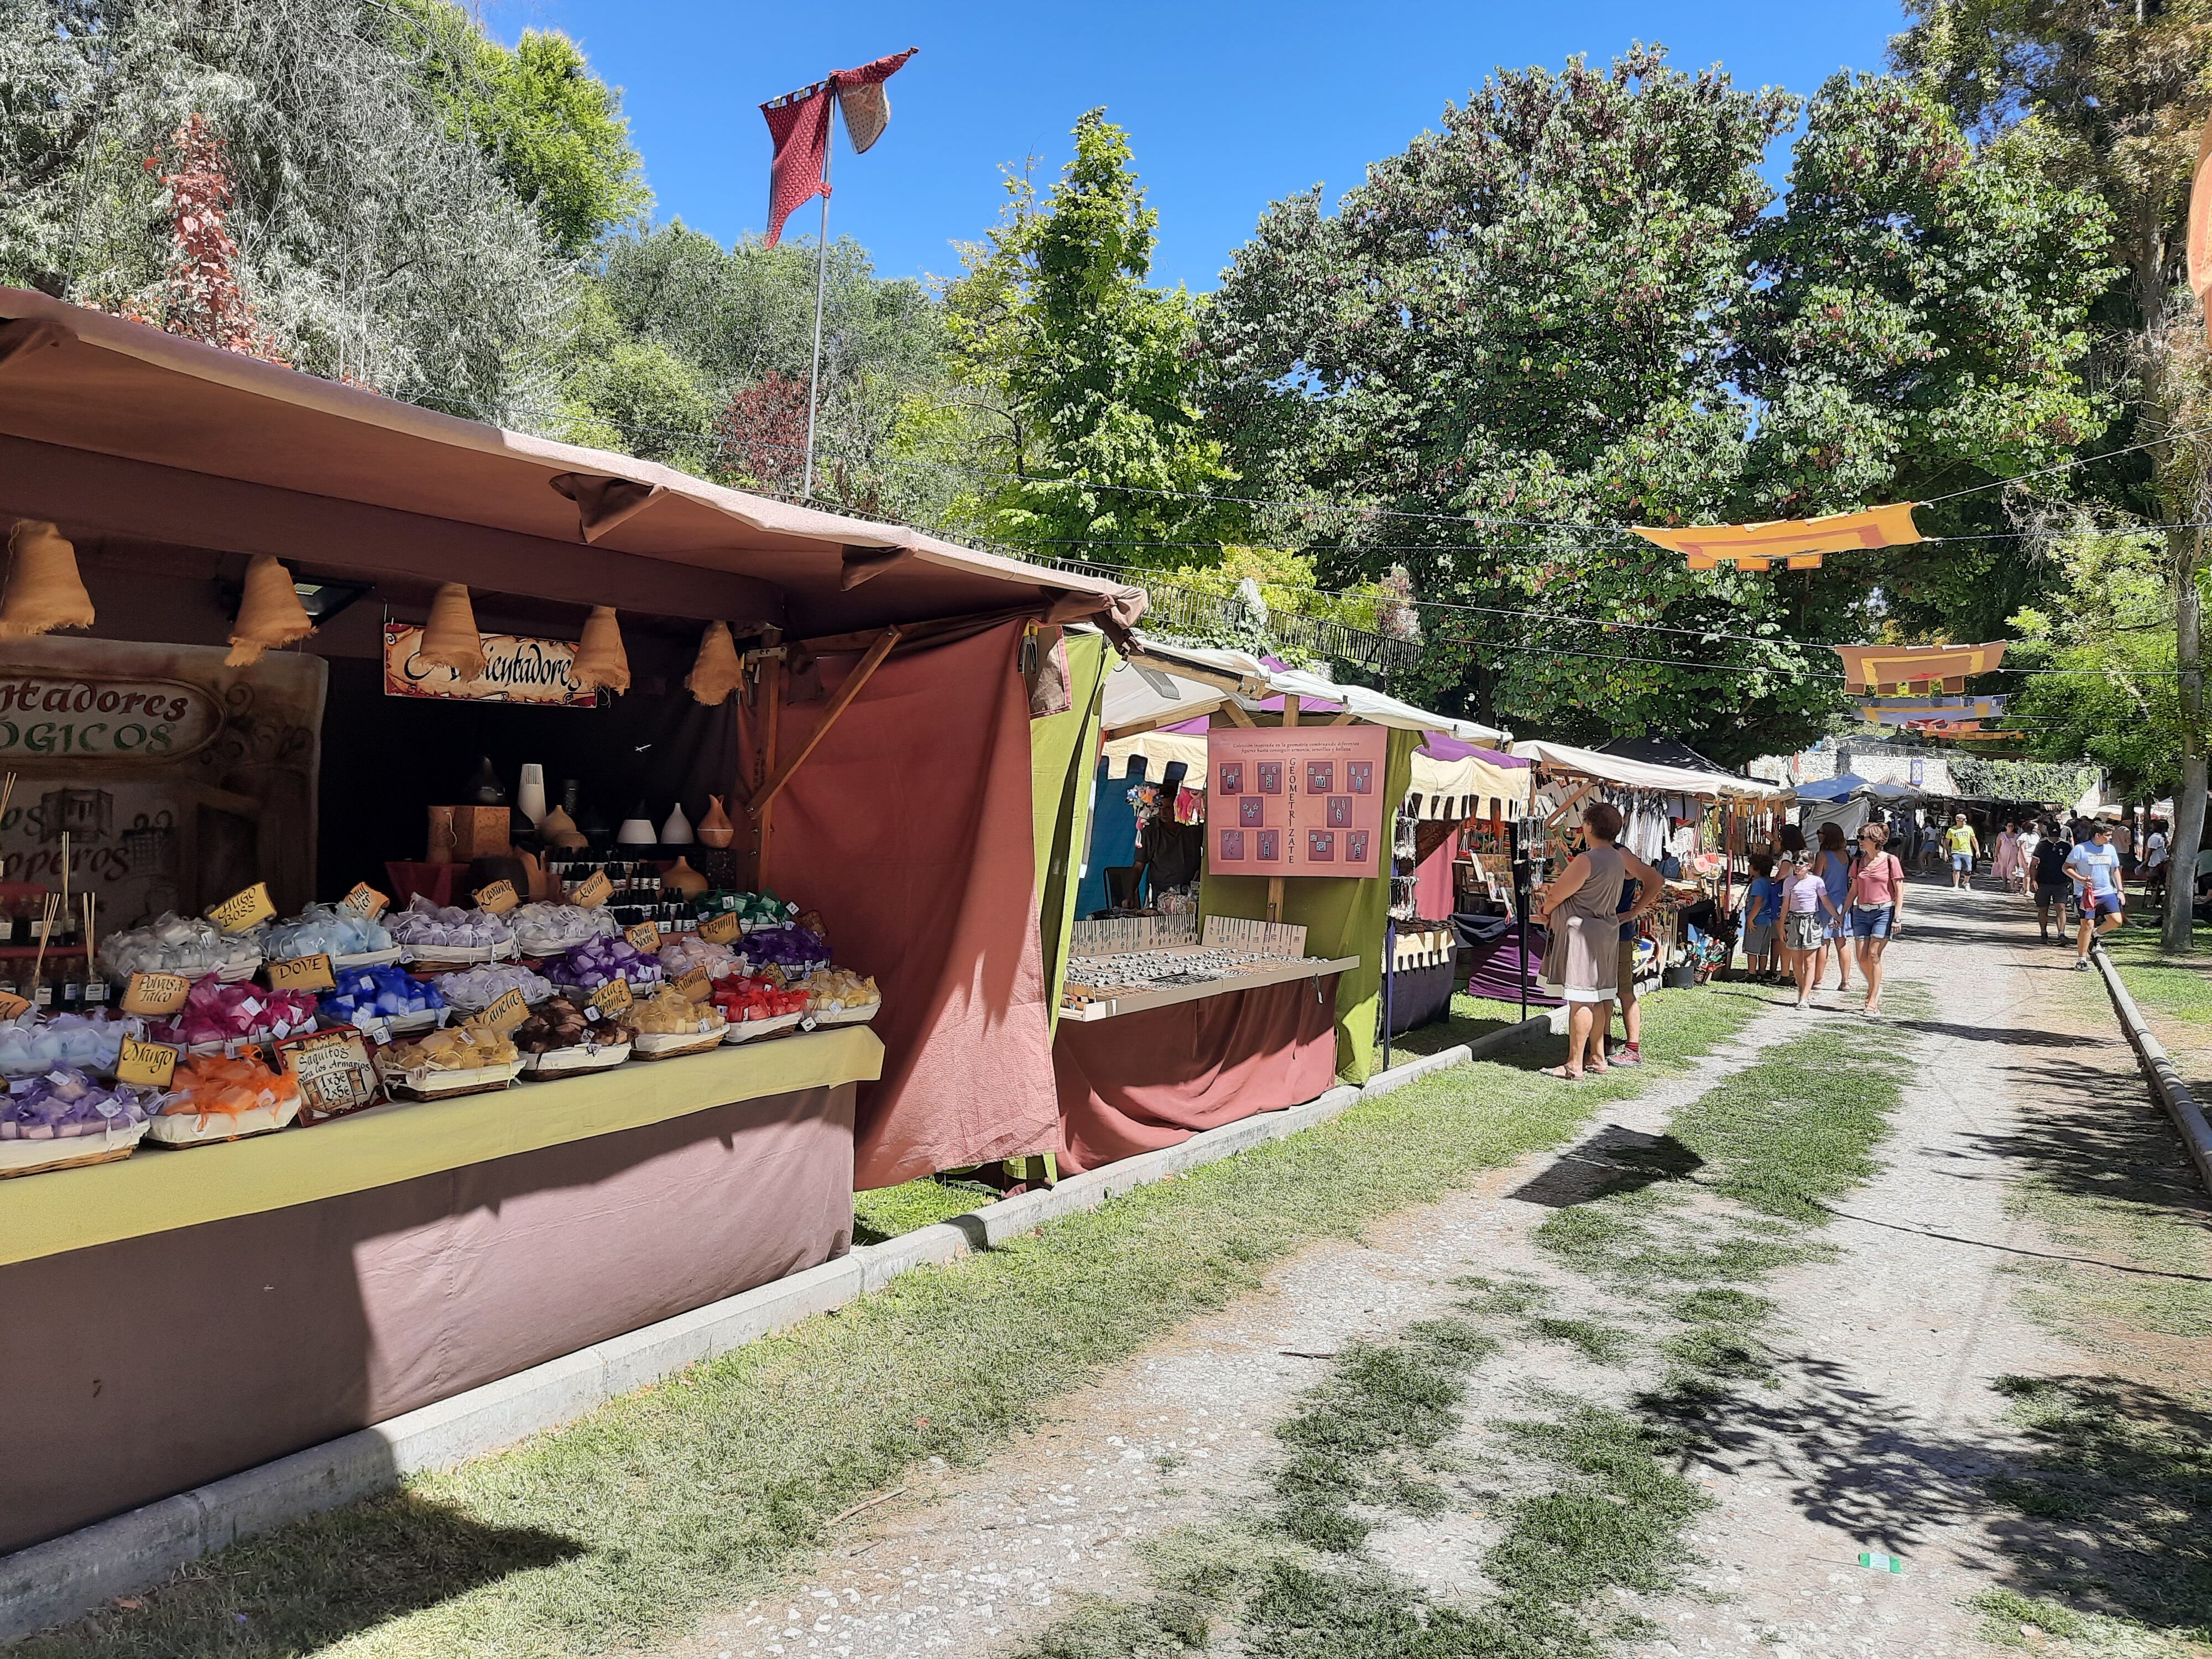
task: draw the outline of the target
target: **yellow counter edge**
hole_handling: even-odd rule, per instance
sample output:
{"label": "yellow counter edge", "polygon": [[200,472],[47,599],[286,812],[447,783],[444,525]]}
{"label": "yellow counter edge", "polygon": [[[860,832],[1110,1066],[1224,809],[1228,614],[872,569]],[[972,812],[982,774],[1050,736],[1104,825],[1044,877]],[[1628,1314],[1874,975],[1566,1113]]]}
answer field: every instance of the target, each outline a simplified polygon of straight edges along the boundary
{"label": "yellow counter edge", "polygon": [[0,1266],[128,1238],[335,1197],[538,1149],[648,1125],[714,1107],[772,1095],[879,1079],[884,1050],[873,1030],[864,1025],[836,1028],[540,1083],[519,1082],[508,1090],[439,1102],[389,1103],[328,1123],[177,1152],[143,1143],[129,1158],[109,1164],[0,1180]]}

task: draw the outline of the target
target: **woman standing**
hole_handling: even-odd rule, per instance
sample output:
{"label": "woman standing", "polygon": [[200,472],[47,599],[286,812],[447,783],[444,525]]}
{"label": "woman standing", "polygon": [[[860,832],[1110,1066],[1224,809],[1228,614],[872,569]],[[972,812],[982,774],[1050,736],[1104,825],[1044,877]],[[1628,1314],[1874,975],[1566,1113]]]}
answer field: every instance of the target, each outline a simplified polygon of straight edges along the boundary
{"label": "woman standing", "polygon": [[[1545,981],[1559,986],[1571,1013],[1565,1061],[1547,1070],[1545,1075],[1577,1081],[1583,1075],[1586,1053],[1590,1071],[1601,1073],[1607,1069],[1601,1042],[1594,1035],[1596,1018],[1616,999],[1621,928],[1655,904],[1662,886],[1656,872],[1614,845],[1624,823],[1620,811],[1601,801],[1585,810],[1581,824],[1587,845],[1543,890],[1540,918],[1549,934],[1542,972]],[[1624,915],[1620,906],[1624,881],[1632,878],[1641,883],[1639,902]]]}
{"label": "woman standing", "polygon": [[1814,967],[1813,981],[1816,988],[1826,964],[1826,952],[1832,944],[1838,969],[1838,990],[1848,991],[1851,946],[1845,909],[1852,862],[1839,824],[1824,823],[1819,830],[1820,848],[1813,860],[1813,872],[1821,878],[1829,902],[1823,938]]}
{"label": "woman standing", "polygon": [[1886,833],[1880,825],[1869,824],[1860,832],[1860,858],[1852,875],[1849,896],[1851,931],[1867,994],[1863,1011],[1869,1014],[1879,1013],[1883,971],[1882,958],[1887,944],[1901,929],[1904,908],[1905,872],[1899,858],[1885,850]]}
{"label": "woman standing", "polygon": [[2020,890],[2025,866],[2020,836],[2014,823],[2008,820],[1999,835],[1992,850],[1991,875],[2009,890],[2016,892]]}

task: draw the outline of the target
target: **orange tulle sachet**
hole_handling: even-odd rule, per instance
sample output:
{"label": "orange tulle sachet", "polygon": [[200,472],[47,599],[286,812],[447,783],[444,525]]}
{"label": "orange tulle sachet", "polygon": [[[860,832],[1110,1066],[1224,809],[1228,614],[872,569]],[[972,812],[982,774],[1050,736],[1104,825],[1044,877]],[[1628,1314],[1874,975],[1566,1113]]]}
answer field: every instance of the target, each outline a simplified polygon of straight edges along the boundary
{"label": "orange tulle sachet", "polygon": [[162,1108],[163,1114],[237,1115],[296,1100],[299,1085],[294,1073],[273,1070],[250,1055],[235,1059],[211,1055],[193,1057],[177,1067],[171,1085],[173,1097]]}

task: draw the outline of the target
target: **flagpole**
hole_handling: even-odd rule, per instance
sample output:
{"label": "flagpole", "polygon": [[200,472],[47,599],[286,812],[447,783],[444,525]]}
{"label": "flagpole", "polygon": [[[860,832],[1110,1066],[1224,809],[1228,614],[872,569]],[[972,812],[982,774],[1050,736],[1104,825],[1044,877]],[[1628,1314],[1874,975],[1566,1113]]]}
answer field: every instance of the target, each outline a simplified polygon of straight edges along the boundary
{"label": "flagpole", "polygon": [[836,94],[833,88],[823,94],[831,101],[827,116],[822,175],[820,228],[817,248],[817,273],[805,457],[802,500],[810,500],[813,497],[814,462],[826,275],[827,227],[830,207],[830,183],[836,119]]}

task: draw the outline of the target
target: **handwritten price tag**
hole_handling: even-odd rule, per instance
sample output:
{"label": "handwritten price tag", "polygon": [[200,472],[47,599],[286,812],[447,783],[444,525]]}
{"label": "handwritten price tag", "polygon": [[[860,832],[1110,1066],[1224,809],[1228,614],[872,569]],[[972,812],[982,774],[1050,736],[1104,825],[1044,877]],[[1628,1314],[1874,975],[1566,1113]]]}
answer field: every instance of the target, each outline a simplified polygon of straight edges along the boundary
{"label": "handwritten price tag", "polygon": [[209,920],[225,933],[242,933],[260,922],[276,918],[276,912],[264,882],[258,882],[212,907],[205,913]]}
{"label": "handwritten price tag", "polygon": [[702,921],[697,931],[702,941],[716,944],[730,944],[743,936],[742,921],[735,912],[720,912]]}
{"label": "handwritten price tag", "polygon": [[625,980],[617,978],[593,993],[590,1003],[591,1007],[604,1018],[616,1018],[625,1012],[631,1007],[634,1000],[630,987]]}
{"label": "handwritten price tag", "polygon": [[702,967],[689,971],[678,976],[673,982],[673,988],[694,1003],[703,1003],[710,999],[712,988],[711,979],[707,969]]}
{"label": "handwritten price tag", "polygon": [[660,948],[661,939],[657,926],[650,921],[626,928],[624,936],[629,944],[643,955],[656,955]]}
{"label": "handwritten price tag", "polygon": [[389,897],[363,883],[357,883],[340,902],[340,908],[368,920],[375,920],[389,908]]}
{"label": "handwritten price tag", "polygon": [[479,1018],[480,1023],[489,1026],[502,1036],[509,1035],[530,1018],[528,1007],[519,990],[509,990],[489,1005]]}
{"label": "handwritten price tag", "polygon": [[491,915],[501,915],[516,908],[520,899],[511,881],[501,879],[475,891],[474,897],[478,908]]}
{"label": "handwritten price tag", "polygon": [[165,1090],[170,1085],[182,1051],[171,1045],[125,1037],[121,1043],[117,1069],[118,1083]]}
{"label": "handwritten price tag", "polygon": [[374,1101],[380,1087],[362,1035],[356,1030],[331,1030],[286,1039],[276,1045],[281,1063],[298,1079],[304,1109],[319,1115],[331,1115],[356,1109]]}
{"label": "handwritten price tag", "polygon": [[582,907],[595,908],[605,904],[613,892],[612,883],[604,872],[594,872],[575,888],[571,896],[573,902]]}
{"label": "handwritten price tag", "polygon": [[119,1007],[124,1013],[147,1016],[163,1016],[173,1014],[184,1006],[191,989],[191,981],[180,975],[159,973],[133,973],[127,982]]}
{"label": "handwritten price tag", "polygon": [[0,1020],[9,1020],[15,1018],[30,1010],[33,1005],[27,1000],[9,993],[0,993]]}
{"label": "handwritten price tag", "polygon": [[318,990],[335,988],[335,979],[331,959],[328,953],[318,953],[306,957],[289,959],[272,959],[266,963],[269,983],[275,990]]}

